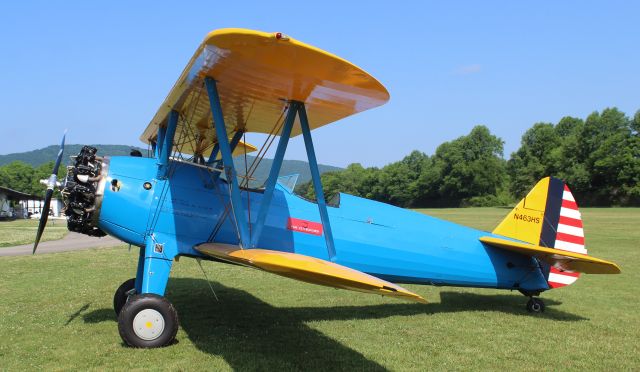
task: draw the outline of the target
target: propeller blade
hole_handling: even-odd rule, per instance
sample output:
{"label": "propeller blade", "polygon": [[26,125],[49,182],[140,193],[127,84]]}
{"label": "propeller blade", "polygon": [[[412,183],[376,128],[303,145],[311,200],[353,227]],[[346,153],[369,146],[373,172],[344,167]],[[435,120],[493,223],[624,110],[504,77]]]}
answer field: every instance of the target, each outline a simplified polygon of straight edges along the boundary
{"label": "propeller blade", "polygon": [[53,195],[53,189],[47,189],[46,191],[43,209],[42,210],[38,228],[36,238],[34,245],[32,254],[35,254],[38,245],[45,228],[48,219],[50,207],[50,203]]}
{"label": "propeller blade", "polygon": [[56,175],[56,179],[59,167],[60,166],[64,151],[65,140],[66,136],[66,130],[63,136],[60,147],[54,167],[52,173],[52,175]]}
{"label": "propeller blade", "polygon": [[60,147],[54,167],[52,173],[47,182],[47,188],[45,196],[44,204],[41,215],[34,245],[32,254],[35,254],[36,250],[45,228],[48,220],[49,213],[50,207],[50,203],[52,199],[54,189],[57,185],[57,174],[63,157],[66,134],[65,130],[61,143]]}

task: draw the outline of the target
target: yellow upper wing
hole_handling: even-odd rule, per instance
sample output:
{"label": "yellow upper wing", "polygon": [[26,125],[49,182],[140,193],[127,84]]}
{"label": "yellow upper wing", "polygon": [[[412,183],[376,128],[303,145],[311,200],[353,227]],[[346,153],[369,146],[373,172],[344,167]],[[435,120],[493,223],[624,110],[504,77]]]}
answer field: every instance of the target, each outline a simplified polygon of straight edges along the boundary
{"label": "yellow upper wing", "polygon": [[353,269],[330,262],[305,255],[285,252],[261,249],[241,249],[237,246],[217,243],[205,243],[195,248],[202,253],[222,260],[256,268],[282,276],[315,284],[356,291],[400,298],[411,301],[427,303],[422,297],[399,286]]}
{"label": "yellow upper wing", "polygon": [[[163,103],[141,136],[141,140],[147,143],[155,138],[158,126],[165,126],[168,114],[172,109],[180,112],[180,121],[175,138],[184,140],[175,143],[187,153],[198,152],[215,141],[209,102],[203,83],[205,75],[214,78],[217,82],[227,133],[240,128],[250,132],[270,133],[282,119],[282,113],[289,100],[303,101],[307,109],[311,130],[354,114],[381,105],[389,100],[389,94],[382,84],[360,68],[335,55],[288,37],[277,38],[276,34],[242,29],[221,29],[209,33],[200,45]],[[294,125],[292,136],[300,134],[299,125]]]}
{"label": "yellow upper wing", "polygon": [[620,269],[615,263],[600,259],[587,255],[553,248],[549,248],[525,243],[521,243],[499,238],[486,236],[480,238],[480,241],[495,247],[512,251],[541,259],[553,266],[559,269],[567,271],[594,274],[616,274],[620,273]]}

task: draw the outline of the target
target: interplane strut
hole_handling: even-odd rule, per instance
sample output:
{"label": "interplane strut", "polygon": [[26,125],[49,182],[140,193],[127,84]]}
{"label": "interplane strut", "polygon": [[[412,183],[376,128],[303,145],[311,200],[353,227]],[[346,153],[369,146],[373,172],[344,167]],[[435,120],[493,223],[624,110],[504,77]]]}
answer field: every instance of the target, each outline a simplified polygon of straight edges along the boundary
{"label": "interplane strut", "polygon": [[212,164],[219,150],[222,156],[222,162],[227,179],[230,184],[230,194],[231,204],[238,232],[240,246],[244,248],[256,248],[258,244],[264,226],[286,150],[296,117],[298,117],[300,122],[320,215],[326,242],[329,259],[333,260],[336,253],[325,200],[304,102],[291,101],[286,116],[271,169],[265,187],[260,208],[250,237],[248,226],[250,222],[245,215],[235,168],[232,155],[233,149],[238,143],[243,133],[243,129],[238,129],[229,143],[217,88],[216,80],[206,76],[205,84],[209,98],[214,122],[214,127],[218,141],[212,151],[208,164]]}

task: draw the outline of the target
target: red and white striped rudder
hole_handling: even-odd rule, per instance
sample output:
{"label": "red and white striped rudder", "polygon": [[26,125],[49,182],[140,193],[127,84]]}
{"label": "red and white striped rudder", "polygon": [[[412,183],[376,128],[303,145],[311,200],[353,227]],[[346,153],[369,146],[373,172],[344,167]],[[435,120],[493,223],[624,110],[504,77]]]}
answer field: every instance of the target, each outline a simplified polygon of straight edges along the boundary
{"label": "red and white striped rudder", "polygon": [[[585,243],[583,225],[581,215],[576,202],[566,183],[563,188],[558,222],[555,234],[555,240],[553,248],[579,253],[587,254]],[[550,288],[562,287],[574,283],[578,278],[580,273],[575,272],[563,271],[551,266],[548,281]]]}

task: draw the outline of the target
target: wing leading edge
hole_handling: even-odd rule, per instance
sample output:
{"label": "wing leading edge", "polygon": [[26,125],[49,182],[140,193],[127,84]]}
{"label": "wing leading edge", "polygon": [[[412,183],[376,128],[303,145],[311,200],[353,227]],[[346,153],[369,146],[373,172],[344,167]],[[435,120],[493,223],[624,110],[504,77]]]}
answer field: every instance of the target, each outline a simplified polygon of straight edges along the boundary
{"label": "wing leading edge", "polygon": [[[311,129],[315,129],[354,114],[382,105],[389,100],[389,94],[385,87],[372,76],[357,66],[337,56],[279,33],[269,33],[243,29],[221,29],[209,33],[200,45],[140,138],[144,143],[155,141],[158,126],[166,126],[168,114],[172,110],[180,112],[182,118],[176,132],[176,138],[185,138],[181,153],[199,152],[199,139],[211,144],[217,140],[212,125],[210,104],[203,86],[203,78],[209,76],[217,81],[227,134],[239,130],[268,134],[277,128],[288,101],[295,100],[305,103]],[[294,125],[291,137],[301,134],[299,125]]]}
{"label": "wing leading edge", "polygon": [[195,249],[204,254],[221,260],[248,266],[286,277],[306,282],[325,286],[399,298],[415,302],[426,303],[424,298],[399,286],[353,269],[327,261],[304,255],[292,253],[261,249],[240,249],[235,245],[212,243],[197,245]]}

